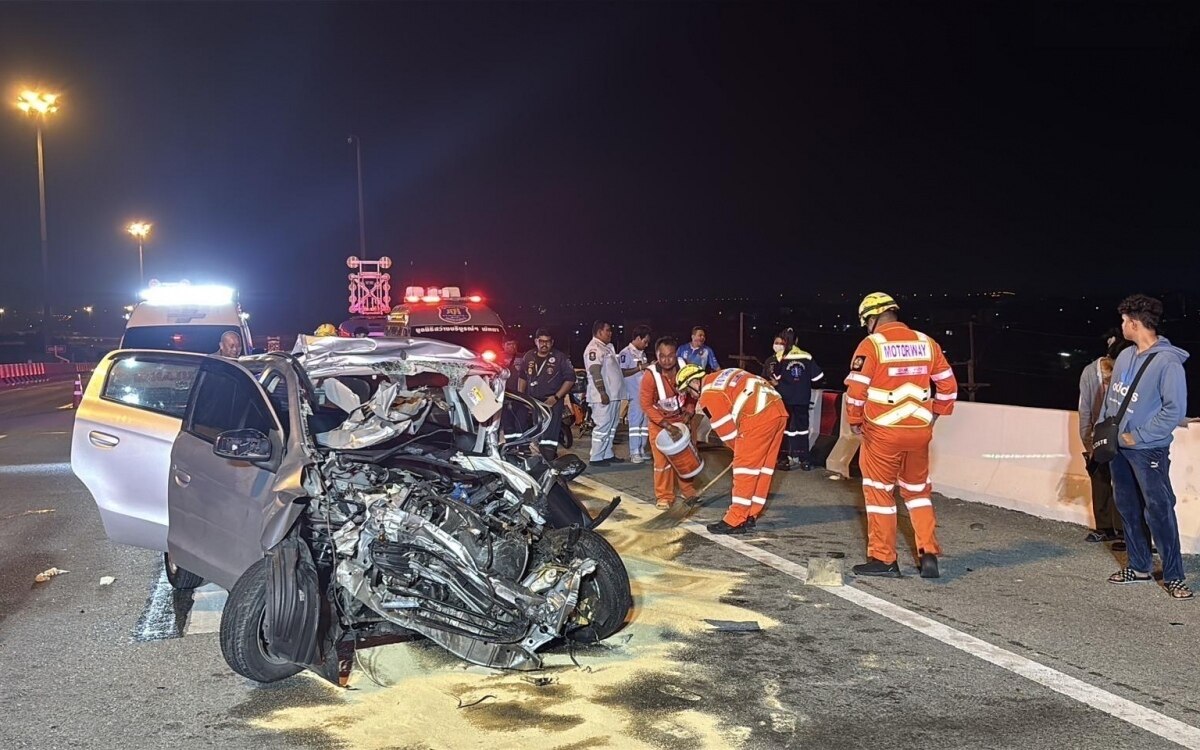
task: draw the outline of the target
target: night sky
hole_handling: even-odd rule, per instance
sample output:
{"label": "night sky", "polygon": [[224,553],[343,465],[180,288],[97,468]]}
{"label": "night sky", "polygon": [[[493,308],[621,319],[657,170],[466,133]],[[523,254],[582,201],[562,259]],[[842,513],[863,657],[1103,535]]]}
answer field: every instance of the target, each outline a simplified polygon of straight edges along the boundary
{"label": "night sky", "polygon": [[[363,141],[368,253],[391,255],[398,283],[460,282],[466,260],[468,289],[510,302],[636,297],[671,289],[677,298],[726,294],[803,297],[818,291],[975,291],[1003,287],[1024,292],[1121,291],[1196,284],[1200,214],[1200,3],[965,3],[541,4],[400,4],[0,3],[0,84],[9,101],[24,83],[64,94],[46,136],[50,253],[58,278],[55,306],[130,302],[137,287],[137,247],[121,229],[136,217],[156,224],[147,252],[147,276],[235,284],[261,327],[307,326],[345,312],[345,256],[358,252],[354,150],[345,137],[358,133]],[[35,305],[40,266],[34,129],[13,106],[0,119],[0,306]]]}

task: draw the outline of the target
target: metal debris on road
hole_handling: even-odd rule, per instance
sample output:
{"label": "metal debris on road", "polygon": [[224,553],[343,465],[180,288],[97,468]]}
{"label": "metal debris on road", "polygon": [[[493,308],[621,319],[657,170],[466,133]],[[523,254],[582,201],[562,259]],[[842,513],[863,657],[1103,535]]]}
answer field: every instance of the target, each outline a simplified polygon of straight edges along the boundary
{"label": "metal debris on road", "polygon": [[5,516],[1,520],[9,520],[15,518],[33,515],[47,514],[56,512],[56,509],[44,509],[28,510],[18,513]]}
{"label": "metal debris on road", "polygon": [[665,684],[658,688],[659,692],[669,696],[692,702],[698,702],[702,700],[702,696],[672,684]]}
{"label": "metal debris on road", "polygon": [[52,567],[35,576],[35,582],[44,582],[49,581],[52,577],[68,573],[70,571],[58,569],[57,567]]}
{"label": "metal debris on road", "polygon": [[720,632],[755,632],[762,631],[757,621],[740,621],[720,620],[704,619],[712,627],[713,631]]}
{"label": "metal debris on road", "polygon": [[488,694],[470,703],[463,703],[461,698],[457,698],[458,702],[457,708],[460,709],[472,707],[480,704],[489,699],[497,699],[497,696],[492,694]]}

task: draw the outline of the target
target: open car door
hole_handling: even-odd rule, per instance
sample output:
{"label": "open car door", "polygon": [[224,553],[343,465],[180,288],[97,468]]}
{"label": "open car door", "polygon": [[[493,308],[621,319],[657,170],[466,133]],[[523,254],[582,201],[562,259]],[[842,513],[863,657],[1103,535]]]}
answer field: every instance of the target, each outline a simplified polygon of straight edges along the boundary
{"label": "open car door", "polygon": [[166,552],[168,532],[168,486],[172,447],[179,433],[193,386],[206,356],[195,354],[124,350],[110,353],[99,362],[77,411],[73,428],[71,458],[72,470],[86,486],[97,505],[107,536],[115,542]]}
{"label": "open car door", "polygon": [[201,366],[191,402],[171,451],[168,496],[169,530],[166,544],[172,559],[182,567],[229,590],[243,572],[265,555],[261,544],[265,518],[273,503],[275,479],[284,453],[286,434],[269,399],[250,372],[233,361],[208,357]]}

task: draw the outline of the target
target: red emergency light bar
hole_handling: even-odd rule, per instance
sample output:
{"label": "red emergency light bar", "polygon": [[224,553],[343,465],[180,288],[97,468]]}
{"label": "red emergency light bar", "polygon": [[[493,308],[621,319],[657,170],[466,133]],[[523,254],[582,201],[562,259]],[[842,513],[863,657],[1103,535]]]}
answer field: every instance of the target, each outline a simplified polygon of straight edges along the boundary
{"label": "red emergency light bar", "polygon": [[408,303],[413,304],[420,302],[431,304],[465,300],[472,303],[479,303],[483,301],[483,297],[478,294],[462,297],[457,287],[425,287],[411,286],[406,289],[404,300]]}

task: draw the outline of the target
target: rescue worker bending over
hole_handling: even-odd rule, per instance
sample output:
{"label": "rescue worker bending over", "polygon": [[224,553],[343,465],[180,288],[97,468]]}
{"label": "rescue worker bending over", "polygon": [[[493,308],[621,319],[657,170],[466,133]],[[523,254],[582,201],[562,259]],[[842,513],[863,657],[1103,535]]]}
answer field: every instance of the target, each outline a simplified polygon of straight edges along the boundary
{"label": "rescue worker bending over", "polygon": [[733,481],[731,505],[723,519],[707,526],[709,532],[715,534],[741,534],[753,529],[757,518],[764,510],[774,472],[774,465],[789,417],[780,396],[763,378],[737,368],[727,368],[705,375],[703,367],[688,365],[680,369],[676,381],[681,393],[698,399],[697,406],[709,418],[712,429],[733,451]]}
{"label": "rescue worker bending over", "polygon": [[897,485],[907,508],[915,534],[922,578],[939,578],[937,555],[941,552],[935,533],[936,519],[931,500],[932,488],[929,479],[929,447],[937,417],[951,414],[957,395],[957,380],[939,344],[927,335],[911,329],[897,318],[898,303],[888,294],[878,292],[867,295],[858,308],[859,321],[869,332],[854,353],[846,383],[847,419],[852,431],[862,436],[860,459],[868,532],[868,562],[853,567],[855,575],[900,577],[896,547],[897,511],[893,491]]}
{"label": "rescue worker bending over", "polygon": [[313,335],[320,337],[335,336],[339,335],[337,329],[332,323],[323,323],[316,328]]}
{"label": "rescue worker bending over", "polygon": [[684,365],[683,360],[678,358],[676,340],[668,335],[658,339],[655,345],[656,360],[648,368],[640,383],[637,397],[648,421],[649,444],[653,461],[654,483],[656,506],[659,510],[670,508],[675,501],[677,485],[685,501],[693,499],[697,496],[693,481],[679,477],[656,443],[659,434],[665,430],[674,439],[678,439],[682,433],[679,425],[686,425],[693,413],[676,389],[676,376]]}

